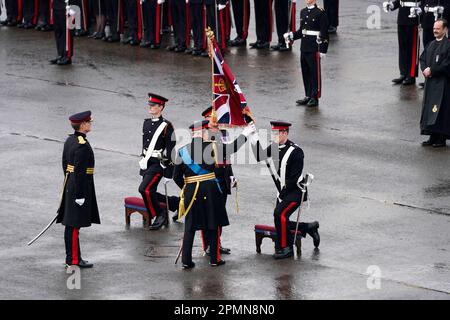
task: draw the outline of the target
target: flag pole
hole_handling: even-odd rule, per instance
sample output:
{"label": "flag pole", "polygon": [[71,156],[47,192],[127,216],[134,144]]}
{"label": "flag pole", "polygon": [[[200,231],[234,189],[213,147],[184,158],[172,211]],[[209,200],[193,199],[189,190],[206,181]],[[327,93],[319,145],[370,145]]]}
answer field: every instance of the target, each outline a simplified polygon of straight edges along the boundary
{"label": "flag pole", "polygon": [[211,103],[212,109],[211,120],[212,124],[217,122],[217,117],[215,108],[214,103],[214,49],[213,45],[214,33],[209,26],[206,30],[206,34],[208,39],[208,51],[211,61],[211,90],[212,88],[211,95]]}

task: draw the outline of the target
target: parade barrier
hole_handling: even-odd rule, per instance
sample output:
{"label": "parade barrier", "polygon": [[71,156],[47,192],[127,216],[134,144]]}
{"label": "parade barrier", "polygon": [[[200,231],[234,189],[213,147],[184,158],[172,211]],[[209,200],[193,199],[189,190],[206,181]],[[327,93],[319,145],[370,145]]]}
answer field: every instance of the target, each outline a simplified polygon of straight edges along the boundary
{"label": "parade barrier", "polygon": [[[143,218],[143,227],[148,229],[150,221],[148,212],[145,206],[143,199],[139,197],[127,197],[124,199],[125,215],[126,227],[129,228],[130,226],[130,218],[131,214],[137,212],[141,214]],[[162,209],[166,209],[167,208],[166,203],[160,202],[159,204]]]}
{"label": "parade barrier", "polygon": [[[255,225],[254,230],[255,232],[256,250],[257,253],[261,253],[261,248],[262,240],[265,238],[270,238],[275,244],[277,237],[276,230],[274,226],[264,225]],[[298,256],[301,255],[301,237],[302,233],[298,230],[297,233],[298,237],[296,237],[295,244]],[[290,230],[291,233],[294,234],[296,230]]]}

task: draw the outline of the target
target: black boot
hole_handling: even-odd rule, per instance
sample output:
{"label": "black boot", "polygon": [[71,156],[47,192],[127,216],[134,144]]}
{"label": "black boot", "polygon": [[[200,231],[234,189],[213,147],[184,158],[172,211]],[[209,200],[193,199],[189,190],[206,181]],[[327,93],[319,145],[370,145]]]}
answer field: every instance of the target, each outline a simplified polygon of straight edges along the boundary
{"label": "black boot", "polygon": [[311,99],[312,98],[306,97],[304,98],[296,101],[297,106],[298,105],[307,105],[308,103]]}
{"label": "black boot", "polygon": [[70,65],[72,63],[71,59],[64,56],[65,57],[60,58],[57,62],[56,64],[59,65]]}
{"label": "black boot", "polygon": [[406,78],[402,83],[402,85],[414,85],[416,83],[416,79],[414,78]]}
{"label": "black boot", "polygon": [[311,223],[308,224],[308,229],[307,233],[313,238],[313,243],[316,248],[318,248],[320,244],[320,236],[318,232],[319,224],[316,220],[315,222]]}
{"label": "black boot", "polygon": [[161,215],[157,216],[154,222],[149,228],[149,230],[158,230],[162,228],[163,226],[167,226],[168,225],[168,221],[166,213]]}
{"label": "black boot", "polygon": [[393,83],[396,84],[400,84],[404,81],[406,77],[402,75],[400,77],[392,80]]}
{"label": "black boot", "polygon": [[275,253],[273,256],[274,259],[283,259],[291,257],[294,255],[293,248],[291,247],[286,247],[282,249],[275,252]]}
{"label": "black boot", "polygon": [[318,107],[319,105],[319,103],[317,99],[313,98],[312,97],[306,105],[308,107]]}

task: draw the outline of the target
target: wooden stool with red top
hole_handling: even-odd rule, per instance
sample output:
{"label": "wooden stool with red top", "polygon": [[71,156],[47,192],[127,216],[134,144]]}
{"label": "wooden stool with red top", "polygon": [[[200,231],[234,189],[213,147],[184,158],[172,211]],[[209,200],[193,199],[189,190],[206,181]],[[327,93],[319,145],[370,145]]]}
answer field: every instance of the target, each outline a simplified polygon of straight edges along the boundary
{"label": "wooden stool with red top", "polygon": [[[141,214],[143,218],[143,226],[144,228],[148,228],[150,223],[149,215],[144,203],[143,199],[139,197],[126,197],[124,200],[125,213],[126,227],[129,228],[130,226],[130,218],[131,214],[137,212]],[[166,209],[166,203],[160,202],[160,204],[159,204],[162,209]]]}
{"label": "wooden stool with red top", "polygon": [[[255,232],[256,250],[257,253],[261,253],[261,246],[263,238],[270,238],[275,244],[277,237],[277,235],[276,230],[274,226],[264,225],[255,225],[254,230]],[[301,255],[301,241],[302,233],[299,231],[297,231],[297,236],[295,244],[297,252],[297,255]],[[293,230],[289,231],[293,234],[295,233],[295,230]]]}

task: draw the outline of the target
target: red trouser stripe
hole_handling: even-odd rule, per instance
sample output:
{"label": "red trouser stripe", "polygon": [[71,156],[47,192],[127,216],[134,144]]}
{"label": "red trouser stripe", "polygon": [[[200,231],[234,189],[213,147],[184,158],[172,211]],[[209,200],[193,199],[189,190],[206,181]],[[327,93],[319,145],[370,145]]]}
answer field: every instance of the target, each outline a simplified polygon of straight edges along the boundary
{"label": "red trouser stripe", "polygon": [[248,18],[248,4],[249,0],[244,0],[244,8],[243,12],[244,16],[244,26],[243,35],[243,39],[246,39],[248,35],[248,21],[249,23],[247,16]]}
{"label": "red trouser stripe", "polygon": [[220,227],[218,227],[217,234],[217,257],[216,261],[219,262],[220,260],[220,238],[221,236]]}
{"label": "red trouser stripe", "polygon": [[160,11],[161,5],[159,4],[157,4],[156,9],[156,29],[155,27],[156,32],[155,36],[156,44],[159,44],[160,42],[160,25],[161,13],[161,9]]}
{"label": "red trouser stripe", "polygon": [[229,39],[230,33],[230,20],[229,11],[230,9],[229,4],[227,4],[225,10],[226,10],[225,14],[226,24],[226,39]]}
{"label": "red trouser stripe", "polygon": [[136,1],[137,5],[137,18],[138,22],[137,31],[138,40],[141,41],[142,39],[142,22],[141,9],[141,5],[139,0]]}
{"label": "red trouser stripe", "polygon": [[269,42],[273,41],[272,40],[273,26],[273,19],[272,6],[272,2],[273,4],[272,0],[269,0],[269,15],[270,19],[269,26],[270,24],[269,38]]}
{"label": "red trouser stripe", "polygon": [[292,3],[291,20],[291,31],[294,32],[296,31],[296,3]]}
{"label": "red trouser stripe", "polygon": [[317,99],[321,98],[321,74],[320,53],[318,52],[316,53],[317,69],[317,89],[318,87],[317,95]]}
{"label": "red trouser stripe", "polygon": [[206,23],[207,25],[206,18],[206,7],[207,6],[203,5],[203,26],[202,30],[203,38],[203,49],[206,49],[207,45],[206,32]]}
{"label": "red trouser stripe", "polygon": [[223,14],[223,12],[225,9],[219,11],[220,26],[221,38],[221,48],[223,51],[226,47],[225,42],[225,32],[223,20],[224,19]]}
{"label": "red trouser stripe", "polygon": [[152,204],[149,192],[150,187],[154,184],[155,181],[159,178],[160,174],[156,174],[151,181],[147,187],[146,186],[145,192],[149,206],[150,212],[153,219],[156,215],[156,213]]}
{"label": "red trouser stripe", "polygon": [[186,12],[185,10],[186,18],[186,38],[185,43],[186,41],[186,47],[189,47],[190,41],[190,27],[191,29],[190,22],[190,11],[189,4],[185,4]]}
{"label": "red trouser stripe", "polygon": [[168,26],[171,27],[172,27],[173,24],[172,19],[171,3],[171,2],[172,1],[168,0]]}
{"label": "red trouser stripe", "polygon": [[119,10],[120,12],[120,24],[119,26],[120,30],[120,34],[123,34],[124,32],[124,15],[123,11],[124,11],[123,1],[121,0],[119,4],[120,8]]}
{"label": "red trouser stripe", "polygon": [[410,76],[412,78],[416,76],[416,74],[417,56],[418,46],[418,28],[416,25],[413,29],[413,36],[412,55],[411,67]]}
{"label": "red trouser stripe", "polygon": [[281,248],[285,248],[287,246],[286,241],[287,243],[286,236],[286,232],[287,228],[286,221],[286,216],[285,216],[288,211],[298,203],[296,202],[291,202],[288,206],[288,207],[283,210],[281,214]]}
{"label": "red trouser stripe", "polygon": [[52,4],[53,0],[50,0],[49,5],[49,10],[50,22],[49,20],[50,25],[53,25],[54,24],[53,19],[53,13]]}
{"label": "red trouser stripe", "polygon": [[79,237],[78,239],[79,234],[79,230],[78,228],[74,228],[72,232],[72,265],[78,265],[79,263],[79,256],[78,245]]}
{"label": "red trouser stripe", "polygon": [[17,22],[21,22],[23,17],[22,12],[23,8],[22,10],[23,6],[22,8],[22,0],[17,0],[18,2],[18,11]]}
{"label": "red trouser stripe", "polygon": [[38,0],[34,0],[34,12],[33,19],[32,23],[36,25],[38,21],[39,6],[39,2]]}

